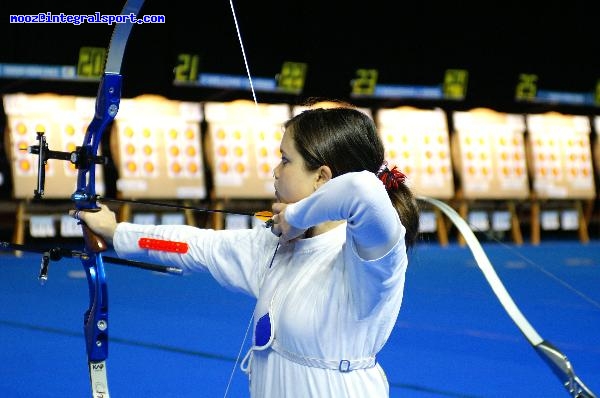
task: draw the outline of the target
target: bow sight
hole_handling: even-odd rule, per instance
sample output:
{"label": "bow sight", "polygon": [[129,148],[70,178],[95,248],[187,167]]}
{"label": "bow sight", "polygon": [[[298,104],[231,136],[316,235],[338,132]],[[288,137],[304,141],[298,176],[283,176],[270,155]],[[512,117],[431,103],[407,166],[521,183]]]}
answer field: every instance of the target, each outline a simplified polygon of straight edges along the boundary
{"label": "bow sight", "polygon": [[[38,130],[36,138],[39,144],[27,147],[28,153],[38,155],[38,170],[37,187],[34,191],[34,200],[41,200],[44,194],[45,178],[45,167],[49,159],[56,159],[69,161],[74,165],[76,169],[89,169],[92,165],[99,164],[105,165],[107,162],[107,157],[92,153],[92,149],[90,145],[78,146],[75,151],[67,152],[50,150],[44,132]],[[95,198],[89,197],[83,192],[77,192],[73,194],[72,199],[76,201],[95,200]]]}

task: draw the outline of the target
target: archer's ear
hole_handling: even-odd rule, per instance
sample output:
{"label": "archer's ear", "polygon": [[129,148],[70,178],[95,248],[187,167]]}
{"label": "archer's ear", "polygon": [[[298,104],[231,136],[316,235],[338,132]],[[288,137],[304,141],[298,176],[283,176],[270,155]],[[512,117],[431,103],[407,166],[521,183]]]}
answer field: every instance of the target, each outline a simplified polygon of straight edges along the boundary
{"label": "archer's ear", "polygon": [[331,169],[327,166],[323,165],[324,166],[320,166],[317,172],[314,188],[316,190],[322,185],[332,179],[332,173]]}

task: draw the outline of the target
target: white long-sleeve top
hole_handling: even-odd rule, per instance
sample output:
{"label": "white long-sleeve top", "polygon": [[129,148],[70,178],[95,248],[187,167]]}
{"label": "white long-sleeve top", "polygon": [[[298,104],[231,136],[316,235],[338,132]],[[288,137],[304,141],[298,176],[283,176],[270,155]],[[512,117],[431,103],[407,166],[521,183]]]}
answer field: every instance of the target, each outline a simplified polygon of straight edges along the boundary
{"label": "white long-sleeve top", "polygon": [[[405,232],[382,184],[372,172],[346,173],[329,181],[310,196],[286,208],[285,216],[288,223],[299,228],[306,228],[327,220],[347,220],[342,225],[314,237],[278,245],[278,239],[267,229],[261,226],[246,230],[209,230],[186,226],[154,226],[120,223],[113,238],[114,248],[120,257],[147,259],[178,266],[188,271],[207,270],[223,286],[249,294],[257,299],[254,315],[254,323],[268,312],[272,328],[269,346],[250,351],[248,369],[251,396],[255,398],[284,397],[288,398],[325,397],[389,397],[389,386],[383,370],[371,361],[385,344],[397,319],[402,300],[406,269],[408,261],[404,239]],[[188,243],[188,253],[180,254],[140,249],[137,242],[142,236]],[[361,258],[356,247],[368,248],[368,259]]]}

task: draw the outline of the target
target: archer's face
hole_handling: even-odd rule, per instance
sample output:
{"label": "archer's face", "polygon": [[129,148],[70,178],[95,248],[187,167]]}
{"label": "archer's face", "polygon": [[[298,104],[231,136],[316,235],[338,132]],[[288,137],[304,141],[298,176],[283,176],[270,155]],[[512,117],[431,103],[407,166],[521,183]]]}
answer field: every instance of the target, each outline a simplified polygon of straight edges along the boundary
{"label": "archer's face", "polygon": [[317,187],[318,175],[318,170],[312,171],[308,171],[305,166],[304,160],[298,152],[295,147],[292,134],[287,132],[283,136],[280,147],[281,155],[281,161],[274,170],[275,183],[274,183],[277,199],[280,203],[294,203],[308,196],[314,192]]}

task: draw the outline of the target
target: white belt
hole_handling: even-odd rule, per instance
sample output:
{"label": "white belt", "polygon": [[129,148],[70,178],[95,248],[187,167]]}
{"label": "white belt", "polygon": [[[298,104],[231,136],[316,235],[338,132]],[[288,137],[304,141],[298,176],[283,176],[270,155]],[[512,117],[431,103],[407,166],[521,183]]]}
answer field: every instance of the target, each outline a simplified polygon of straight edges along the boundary
{"label": "white belt", "polygon": [[325,359],[306,357],[299,354],[293,353],[286,350],[280,345],[276,339],[273,339],[271,346],[272,349],[285,358],[289,360],[305,366],[327,369],[337,370],[343,373],[350,372],[357,369],[364,369],[374,367],[377,363],[374,355],[366,358],[354,359],[329,360]]}

